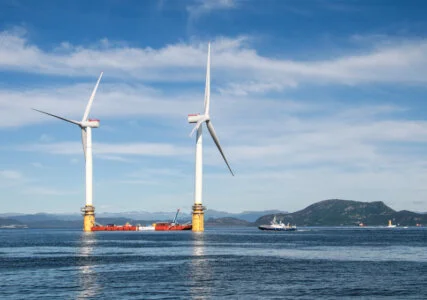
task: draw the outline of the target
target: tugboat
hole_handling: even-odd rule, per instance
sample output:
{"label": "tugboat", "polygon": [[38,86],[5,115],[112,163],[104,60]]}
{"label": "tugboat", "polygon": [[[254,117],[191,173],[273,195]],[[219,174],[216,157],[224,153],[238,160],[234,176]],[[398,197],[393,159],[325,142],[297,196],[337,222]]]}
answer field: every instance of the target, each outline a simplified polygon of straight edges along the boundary
{"label": "tugboat", "polygon": [[178,209],[174,219],[172,222],[162,222],[154,224],[154,230],[157,231],[172,231],[191,230],[192,228],[192,224],[182,224],[176,223],[178,214],[180,210],[181,209]]}
{"label": "tugboat", "polygon": [[270,225],[260,225],[258,228],[261,230],[280,231],[296,231],[297,229],[296,225],[285,224],[280,221],[279,224],[276,220],[276,216],[274,216],[273,220],[272,220]]}

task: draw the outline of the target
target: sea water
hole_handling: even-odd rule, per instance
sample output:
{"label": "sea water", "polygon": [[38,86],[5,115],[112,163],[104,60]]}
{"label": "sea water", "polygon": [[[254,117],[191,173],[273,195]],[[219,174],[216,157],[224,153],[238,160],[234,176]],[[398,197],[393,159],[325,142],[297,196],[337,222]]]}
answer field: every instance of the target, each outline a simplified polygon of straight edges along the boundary
{"label": "sea water", "polygon": [[0,299],[353,299],[427,299],[427,228],[300,228],[295,232],[267,232],[253,228],[208,228],[204,233],[180,232],[106,232],[84,233],[78,230],[24,229],[0,229]]}

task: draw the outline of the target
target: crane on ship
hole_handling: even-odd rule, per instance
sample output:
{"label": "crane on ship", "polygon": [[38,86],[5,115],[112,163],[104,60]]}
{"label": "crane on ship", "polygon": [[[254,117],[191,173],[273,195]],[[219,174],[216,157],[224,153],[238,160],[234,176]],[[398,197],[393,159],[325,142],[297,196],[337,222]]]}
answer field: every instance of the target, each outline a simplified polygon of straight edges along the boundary
{"label": "crane on ship", "polygon": [[172,231],[191,230],[192,228],[192,224],[187,224],[189,223],[183,224],[181,224],[177,223],[177,218],[180,211],[180,209],[178,209],[174,218],[172,222],[160,222],[156,223],[155,228],[156,231]]}
{"label": "crane on ship", "polygon": [[175,225],[177,221],[177,219],[180,209],[177,209],[177,211],[175,217],[172,222],[171,225]]}

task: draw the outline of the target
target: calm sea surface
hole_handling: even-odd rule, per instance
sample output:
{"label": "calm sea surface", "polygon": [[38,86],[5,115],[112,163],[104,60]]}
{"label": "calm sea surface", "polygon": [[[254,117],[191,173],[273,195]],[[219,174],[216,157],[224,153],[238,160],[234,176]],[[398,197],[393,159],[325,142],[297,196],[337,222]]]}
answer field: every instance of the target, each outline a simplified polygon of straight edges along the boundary
{"label": "calm sea surface", "polygon": [[195,234],[191,232],[99,232],[87,234],[74,230],[0,229],[0,299],[261,299],[427,299],[427,228],[302,228],[296,232],[266,232],[253,228],[218,228]]}

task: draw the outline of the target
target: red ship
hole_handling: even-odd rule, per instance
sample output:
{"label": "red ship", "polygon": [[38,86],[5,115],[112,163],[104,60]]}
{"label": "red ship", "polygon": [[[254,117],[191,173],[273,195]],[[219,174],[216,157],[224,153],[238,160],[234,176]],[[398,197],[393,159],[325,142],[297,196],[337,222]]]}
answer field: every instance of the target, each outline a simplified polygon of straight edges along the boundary
{"label": "red ship", "polygon": [[128,223],[124,225],[106,224],[108,225],[96,225],[91,228],[92,231],[138,231],[138,226],[131,225]]}
{"label": "red ship", "polygon": [[178,214],[180,210],[178,209],[174,219],[172,222],[164,222],[156,223],[155,226],[155,231],[172,231],[191,230],[192,228],[192,224],[180,224],[176,223]]}

